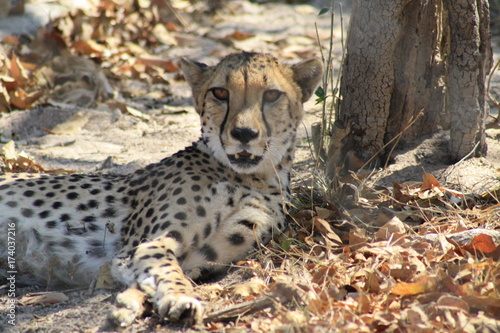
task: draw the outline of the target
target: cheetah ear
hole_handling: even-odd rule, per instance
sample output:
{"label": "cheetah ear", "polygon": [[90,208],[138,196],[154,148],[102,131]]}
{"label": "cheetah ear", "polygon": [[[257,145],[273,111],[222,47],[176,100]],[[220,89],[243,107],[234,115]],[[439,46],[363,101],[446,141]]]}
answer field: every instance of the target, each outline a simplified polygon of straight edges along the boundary
{"label": "cheetah ear", "polygon": [[186,58],[181,58],[181,67],[185,78],[192,88],[194,89],[202,84],[205,80],[205,75],[209,67],[205,64],[193,61]]}
{"label": "cheetah ear", "polygon": [[291,68],[294,74],[293,75],[294,81],[298,84],[301,89],[302,93],[302,103],[306,102],[311,96],[320,82],[322,78],[323,72],[323,65],[321,60],[317,58],[311,58],[300,62],[292,66]]}

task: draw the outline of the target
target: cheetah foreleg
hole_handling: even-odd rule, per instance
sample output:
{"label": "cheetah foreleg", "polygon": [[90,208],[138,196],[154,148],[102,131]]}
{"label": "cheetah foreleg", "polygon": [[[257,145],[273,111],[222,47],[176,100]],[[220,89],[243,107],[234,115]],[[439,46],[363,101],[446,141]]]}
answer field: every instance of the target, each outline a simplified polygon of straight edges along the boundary
{"label": "cheetah foreleg", "polygon": [[175,239],[167,237],[160,237],[154,240],[140,244],[135,252],[133,260],[136,280],[141,290],[150,296],[150,300],[160,316],[164,317],[171,321],[180,322],[190,325],[201,322],[203,313],[202,304],[194,297],[194,289],[191,283],[185,276],[174,254],[176,249],[179,245]]}

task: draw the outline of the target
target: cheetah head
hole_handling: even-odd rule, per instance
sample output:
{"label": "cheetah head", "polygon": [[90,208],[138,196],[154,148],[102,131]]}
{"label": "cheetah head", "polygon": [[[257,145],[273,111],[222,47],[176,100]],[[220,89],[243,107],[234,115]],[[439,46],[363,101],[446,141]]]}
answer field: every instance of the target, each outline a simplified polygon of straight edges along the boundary
{"label": "cheetah head", "polygon": [[266,54],[244,52],[228,55],[217,65],[212,67],[185,59],[182,60],[182,68],[187,81],[191,85],[196,109],[201,118],[202,128],[202,138],[217,159],[238,173],[271,173],[279,164],[292,163],[297,128],[303,116],[303,103],[309,99],[321,79],[323,66],[320,60],[315,58],[303,61],[295,65],[290,66],[279,63],[276,58]]}

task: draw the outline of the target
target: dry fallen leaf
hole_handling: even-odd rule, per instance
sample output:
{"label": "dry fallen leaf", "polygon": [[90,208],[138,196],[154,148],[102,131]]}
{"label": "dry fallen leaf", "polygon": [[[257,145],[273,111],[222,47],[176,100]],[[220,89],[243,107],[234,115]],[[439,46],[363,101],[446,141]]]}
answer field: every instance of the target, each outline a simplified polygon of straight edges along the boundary
{"label": "dry fallen leaf", "polygon": [[14,160],[18,158],[18,154],[15,147],[15,142],[11,140],[2,146],[1,151],[1,155],[7,160]]}
{"label": "dry fallen leaf", "polygon": [[73,48],[74,48],[76,52],[87,55],[100,55],[106,50],[105,46],[96,42],[92,40],[88,40],[84,41],[77,41],[73,44]]}
{"label": "dry fallen leaf", "polygon": [[2,146],[1,157],[3,158],[5,165],[5,171],[10,172],[30,172],[37,173],[45,171],[41,165],[37,163],[31,158],[23,151],[19,153],[16,150],[14,141],[10,141]]}
{"label": "dry fallen leaf", "polygon": [[469,307],[466,301],[465,302],[462,298],[450,295],[443,295],[437,300],[437,304],[439,307],[452,308],[460,309],[461,310],[467,312],[469,311]]}
{"label": "dry fallen leaf", "polygon": [[34,102],[38,100],[44,93],[43,89],[41,90],[29,93],[25,92],[23,89],[19,88],[11,93],[10,96],[10,101],[13,106],[20,109],[29,109],[33,107],[34,106]]}
{"label": "dry fallen leaf", "polygon": [[[10,97],[7,90],[2,83],[4,83],[0,81],[0,113],[3,113],[11,111],[10,104]],[[2,80],[3,81],[1,77],[0,76],[0,80]]]}
{"label": "dry fallen leaf", "polygon": [[110,262],[106,262],[106,263],[102,265],[99,271],[99,272],[96,283],[95,288],[108,289],[112,289],[116,287],[116,283],[113,277],[112,276],[111,270],[111,266]]}
{"label": "dry fallen leaf", "polygon": [[313,224],[315,229],[324,234],[329,238],[341,244],[342,242],[340,238],[332,229],[329,223],[325,220],[316,216],[311,220],[313,220]]}
{"label": "dry fallen leaf", "polygon": [[76,133],[82,129],[89,120],[89,113],[84,111],[80,111],[75,114],[68,120],[53,127],[49,132],[53,134],[72,134]]}
{"label": "dry fallen leaf", "polygon": [[142,55],[137,58],[137,62],[141,64],[144,64],[150,66],[156,66],[162,68],[164,71],[169,72],[175,72],[179,70],[179,67],[177,66],[170,60],[165,59],[160,57],[148,55]]}
{"label": "dry fallen leaf", "polygon": [[500,314],[500,298],[496,297],[466,295],[461,298],[472,308],[484,310],[492,315],[497,318]]}
{"label": "dry fallen leaf", "polygon": [[378,240],[386,240],[388,239],[395,234],[404,234],[406,230],[406,226],[404,224],[398,217],[395,216],[386,223],[376,232],[375,237]]}
{"label": "dry fallen leaf", "polygon": [[331,210],[320,207],[314,207],[318,217],[322,219],[327,219],[335,213]]}
{"label": "dry fallen leaf", "polygon": [[173,37],[168,28],[163,24],[160,23],[155,25],[152,31],[152,33],[156,39],[160,42],[165,45],[170,45],[174,46],[177,45],[177,41],[174,36]]}
{"label": "dry fallen leaf", "polygon": [[496,250],[498,246],[494,243],[493,239],[490,235],[482,234],[481,234],[474,237],[470,245],[465,247],[464,248],[470,252],[474,252],[474,250],[479,251],[480,251],[487,254],[492,253]]}
{"label": "dry fallen leaf", "polygon": [[19,38],[13,35],[9,35],[5,37],[4,37],[1,42],[4,43],[8,44],[17,45],[19,44]]}
{"label": "dry fallen leaf", "polygon": [[422,190],[428,190],[433,188],[434,187],[440,187],[441,185],[433,175],[428,173],[424,173],[423,178],[423,183],[420,188]]}
{"label": "dry fallen leaf", "polygon": [[366,229],[357,228],[355,229],[350,230],[349,235],[349,246],[353,251],[360,248],[365,245],[367,244],[370,239],[370,238],[366,236]]}
{"label": "dry fallen leaf", "polygon": [[241,284],[236,285],[231,288],[230,293],[233,297],[245,299],[251,296],[260,296],[266,288],[265,282],[261,279],[257,278],[254,278],[249,281]]}
{"label": "dry fallen leaf", "polygon": [[400,282],[391,289],[391,293],[401,296],[405,296],[416,295],[432,291],[436,289],[437,285],[436,286],[437,279],[433,276],[423,276],[416,280],[418,281],[412,283]]}
{"label": "dry fallen leaf", "polygon": [[45,292],[43,293],[39,293],[25,296],[21,298],[20,303],[25,306],[32,305],[41,305],[54,304],[62,302],[69,300],[68,296],[61,292]]}
{"label": "dry fallen leaf", "polygon": [[23,87],[27,84],[29,80],[27,72],[21,64],[19,58],[14,54],[11,59],[10,68],[10,75],[14,78],[16,82],[19,87]]}
{"label": "dry fallen leaf", "polygon": [[240,31],[239,30],[235,30],[234,32],[226,36],[227,37],[234,39],[238,41],[241,41],[252,37],[255,36],[254,34]]}
{"label": "dry fallen leaf", "polygon": [[256,269],[261,270],[262,268],[261,264],[257,261],[253,260],[243,260],[245,261],[240,261],[236,263],[239,266],[243,266],[248,267],[252,269]]}

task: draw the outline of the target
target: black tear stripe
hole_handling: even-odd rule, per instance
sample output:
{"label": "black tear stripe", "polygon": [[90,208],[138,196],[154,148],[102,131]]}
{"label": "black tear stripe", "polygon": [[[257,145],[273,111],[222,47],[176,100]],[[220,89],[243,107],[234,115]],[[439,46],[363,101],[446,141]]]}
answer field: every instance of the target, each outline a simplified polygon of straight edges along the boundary
{"label": "black tear stripe", "polygon": [[264,124],[266,128],[267,136],[269,139],[271,136],[271,129],[269,124],[266,118],[266,116],[264,110],[264,106],[265,104],[262,100],[261,105],[261,113]]}
{"label": "black tear stripe", "polygon": [[222,134],[224,130],[228,117],[230,110],[229,101],[231,100],[228,100],[226,113],[224,118],[221,124],[220,129],[219,137],[221,144],[221,145],[224,149],[224,143],[222,140]]}
{"label": "black tear stripe", "polygon": [[[219,139],[220,139],[221,146],[224,148],[224,143],[222,139],[222,134],[224,130],[228,117],[230,110],[231,94],[228,90],[229,95],[228,96],[227,103],[227,108],[226,113],[220,127]],[[226,86],[227,86],[230,79],[229,75],[227,75],[226,78]]]}

